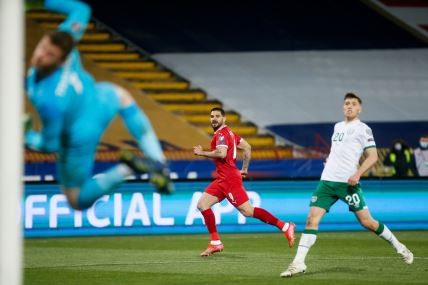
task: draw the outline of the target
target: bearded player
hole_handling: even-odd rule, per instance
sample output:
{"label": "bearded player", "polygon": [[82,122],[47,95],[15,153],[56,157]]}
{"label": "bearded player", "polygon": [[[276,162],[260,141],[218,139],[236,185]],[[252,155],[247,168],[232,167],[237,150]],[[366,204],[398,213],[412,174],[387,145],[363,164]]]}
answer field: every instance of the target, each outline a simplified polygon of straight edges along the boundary
{"label": "bearded player", "polygon": [[[215,204],[220,202],[226,198],[242,214],[247,217],[253,217],[276,227],[283,232],[288,240],[289,247],[293,247],[294,239],[295,224],[291,222],[283,222],[264,209],[252,206],[242,183],[242,178],[246,177],[248,173],[248,168],[251,157],[251,146],[243,139],[230,130],[226,123],[225,111],[221,108],[213,108],[210,113],[211,125],[215,132],[211,142],[211,151],[204,151],[200,145],[194,147],[194,154],[213,159],[216,166],[217,178],[206,189],[199,200],[197,207],[201,212],[210,235],[210,242],[206,250],[201,253],[201,256],[208,256],[215,253],[223,251],[224,247],[217,231],[215,217],[211,207]],[[241,172],[235,165],[237,154],[237,149],[243,150],[243,164]]]}

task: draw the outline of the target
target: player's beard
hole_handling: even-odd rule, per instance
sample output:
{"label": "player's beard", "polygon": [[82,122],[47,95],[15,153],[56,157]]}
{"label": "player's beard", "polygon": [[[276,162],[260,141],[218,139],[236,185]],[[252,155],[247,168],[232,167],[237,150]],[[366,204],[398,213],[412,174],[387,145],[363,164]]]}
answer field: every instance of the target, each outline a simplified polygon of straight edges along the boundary
{"label": "player's beard", "polygon": [[53,73],[60,65],[56,64],[52,64],[52,65],[40,67],[38,69],[36,66],[37,72],[37,80],[40,80],[49,75]]}
{"label": "player's beard", "polygon": [[[221,126],[222,128],[223,122],[219,122],[215,121],[215,122],[212,122],[211,125],[215,133],[215,131],[217,131]],[[218,125],[214,126],[215,123]]]}

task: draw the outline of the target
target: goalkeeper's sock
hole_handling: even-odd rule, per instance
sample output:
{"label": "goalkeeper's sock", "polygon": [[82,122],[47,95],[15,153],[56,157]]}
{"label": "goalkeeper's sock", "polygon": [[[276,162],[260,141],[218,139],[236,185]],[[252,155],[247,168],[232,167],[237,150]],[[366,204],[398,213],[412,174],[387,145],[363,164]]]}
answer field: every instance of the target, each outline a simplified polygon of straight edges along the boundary
{"label": "goalkeeper's sock", "polygon": [[123,182],[125,178],[133,173],[133,172],[129,167],[124,164],[120,164],[113,167],[106,172],[101,174],[96,177],[89,180],[80,188],[78,199],[78,204],[80,209],[83,210],[88,208],[98,199],[102,196],[109,193],[118,187]]}
{"label": "goalkeeper's sock", "polygon": [[147,117],[140,109],[135,102],[130,105],[120,110],[120,114],[127,128],[131,134],[137,142],[139,147],[144,153],[147,157],[153,160],[160,162],[165,162],[165,158],[163,154],[162,149],[154,131]]}
{"label": "goalkeeper's sock", "polygon": [[201,211],[202,216],[203,215],[205,223],[207,227],[208,231],[210,235],[210,240],[214,242],[214,244],[218,242],[216,241],[220,241],[220,239],[219,235],[217,231],[216,225],[215,216],[211,208]]}
{"label": "goalkeeper's sock", "polygon": [[317,236],[317,230],[307,230],[305,229],[300,239],[299,244],[296,255],[293,261],[293,262],[298,263],[305,263],[305,259],[310,249],[315,243]]}
{"label": "goalkeeper's sock", "polygon": [[396,250],[397,252],[402,250],[404,246],[402,245],[392,232],[391,232],[387,226],[380,222],[379,221],[379,226],[375,233],[380,237],[391,244]]}
{"label": "goalkeeper's sock", "polygon": [[132,103],[132,104],[120,110],[120,114],[127,128],[133,137],[138,141],[142,138],[145,127],[144,124],[146,123],[143,121],[147,120],[140,110],[136,104],[137,103]]}

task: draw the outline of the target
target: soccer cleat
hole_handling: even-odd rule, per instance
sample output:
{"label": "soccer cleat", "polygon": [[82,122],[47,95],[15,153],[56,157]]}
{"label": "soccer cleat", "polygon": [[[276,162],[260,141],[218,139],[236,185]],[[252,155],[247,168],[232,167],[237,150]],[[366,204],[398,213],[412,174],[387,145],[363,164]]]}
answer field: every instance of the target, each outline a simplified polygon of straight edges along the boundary
{"label": "soccer cleat", "polygon": [[158,192],[162,194],[172,194],[175,190],[173,183],[170,181],[169,176],[169,170],[167,169],[163,169],[162,171],[154,173],[151,173],[150,178],[150,182],[154,184],[157,189]]}
{"label": "soccer cleat", "polygon": [[289,226],[287,230],[284,233],[284,234],[288,240],[288,244],[290,248],[293,247],[295,240],[295,227],[296,227],[294,223],[293,222],[289,222]]}
{"label": "soccer cleat", "polygon": [[128,150],[121,150],[119,154],[119,157],[120,161],[124,163],[136,172],[139,173],[149,173],[153,171],[153,162],[147,159],[141,157],[133,153],[132,151]]}
{"label": "soccer cleat", "polygon": [[206,257],[218,252],[222,252],[224,248],[224,245],[222,243],[218,245],[214,245],[210,243],[209,242],[207,249],[200,254],[200,256],[205,257]]}
{"label": "soccer cleat", "polygon": [[291,277],[298,274],[305,273],[307,268],[305,264],[303,263],[298,263],[292,262],[285,271],[280,274],[280,277]]}
{"label": "soccer cleat", "polygon": [[414,258],[413,254],[407,247],[403,245],[403,247],[400,251],[396,252],[401,255],[404,262],[409,265],[413,263]]}
{"label": "soccer cleat", "polygon": [[174,192],[174,187],[173,183],[169,180],[169,170],[166,166],[156,162],[149,159],[143,158],[135,154],[129,150],[122,150],[119,155],[120,161],[122,162],[138,173],[148,173],[150,176],[150,182],[153,183],[159,193],[170,194]]}

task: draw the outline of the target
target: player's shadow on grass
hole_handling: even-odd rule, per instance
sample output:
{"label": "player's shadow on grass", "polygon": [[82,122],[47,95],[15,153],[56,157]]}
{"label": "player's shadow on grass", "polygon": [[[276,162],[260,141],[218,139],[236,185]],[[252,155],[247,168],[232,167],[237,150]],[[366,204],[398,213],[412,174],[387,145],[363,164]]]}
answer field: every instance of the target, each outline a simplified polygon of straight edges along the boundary
{"label": "player's shadow on grass", "polygon": [[312,275],[330,273],[337,273],[346,274],[344,273],[352,274],[365,272],[367,271],[366,269],[350,267],[331,267],[331,268],[315,270],[316,271],[309,271],[304,274],[300,275],[302,276],[307,275]]}
{"label": "player's shadow on grass", "polygon": [[241,254],[225,253],[222,253],[218,254],[214,254],[207,257],[201,257],[201,259],[207,259],[205,260],[213,259],[217,259],[217,260],[221,259],[225,261],[228,260],[250,260],[255,257],[252,257],[247,255]]}
{"label": "player's shadow on grass", "polygon": [[244,258],[248,258],[247,256],[243,255],[232,254],[228,253],[230,254],[216,254],[206,257],[202,257],[202,259],[213,259],[234,260],[242,260]]}

